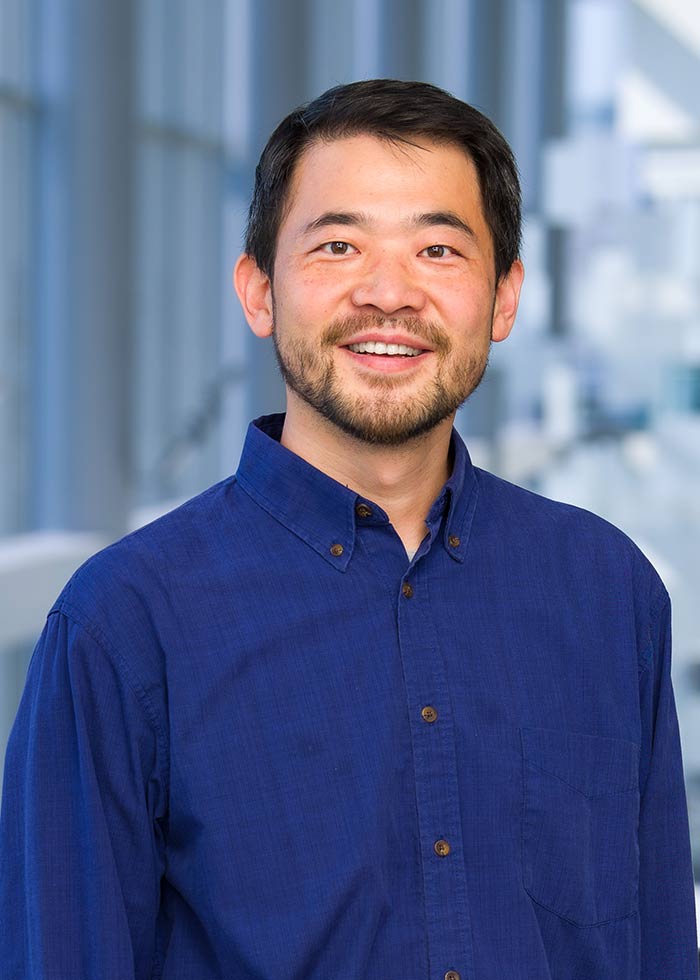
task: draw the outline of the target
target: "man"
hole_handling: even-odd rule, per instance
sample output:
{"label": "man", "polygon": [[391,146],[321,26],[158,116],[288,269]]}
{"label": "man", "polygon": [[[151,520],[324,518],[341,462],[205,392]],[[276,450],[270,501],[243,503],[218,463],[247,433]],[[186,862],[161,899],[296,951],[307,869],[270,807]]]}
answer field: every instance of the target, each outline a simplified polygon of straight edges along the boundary
{"label": "man", "polygon": [[627,537],[593,515],[531,495],[475,468],[452,425],[456,409],[480,382],[491,342],[504,340],[513,326],[521,287],[519,187],[512,154],[495,127],[477,111],[430,85],[378,80],[338,87],[287,117],[271,137],[258,167],[246,245],[233,277],[248,321],[257,336],[272,337],[287,390],[287,413],[251,424],[237,475],[98,555],[76,574],[54,606],[34,656],[8,753],[3,814],[0,947],[5,978],[215,980],[692,980],[698,972],[687,817],[670,669],[668,597],[656,573]]}

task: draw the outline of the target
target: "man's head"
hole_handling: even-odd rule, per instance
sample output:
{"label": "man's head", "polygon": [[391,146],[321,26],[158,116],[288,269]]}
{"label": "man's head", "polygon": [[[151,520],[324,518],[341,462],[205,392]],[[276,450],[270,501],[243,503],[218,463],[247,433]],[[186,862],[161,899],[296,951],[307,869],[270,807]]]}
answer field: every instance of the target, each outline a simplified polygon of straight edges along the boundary
{"label": "man's head", "polygon": [[429,83],[388,79],[374,79],[333,87],[311,102],[291,112],[277,127],[268,141],[256,169],[254,192],[249,212],[245,250],[272,281],[279,229],[289,202],[289,192],[295,170],[302,156],[314,143],[365,134],[398,144],[419,140],[459,146],[474,164],[479,182],[483,214],[492,235],[496,281],[506,274],[519,255],[521,240],[521,198],[517,167],[510,147],[493,123],[476,109]]}
{"label": "man's head", "polygon": [[479,384],[485,369],[491,342],[507,338],[514,321],[523,271],[518,256],[520,237],[520,208],[517,172],[511,151],[494,126],[480,113],[429,84],[379,80],[339,87],[287,117],[271,137],[258,166],[245,253],[237,262],[234,281],[249,324],[258,337],[272,337],[287,391],[287,426],[330,426],[333,439],[339,430],[364,443],[397,447],[450,424],[455,412]]}

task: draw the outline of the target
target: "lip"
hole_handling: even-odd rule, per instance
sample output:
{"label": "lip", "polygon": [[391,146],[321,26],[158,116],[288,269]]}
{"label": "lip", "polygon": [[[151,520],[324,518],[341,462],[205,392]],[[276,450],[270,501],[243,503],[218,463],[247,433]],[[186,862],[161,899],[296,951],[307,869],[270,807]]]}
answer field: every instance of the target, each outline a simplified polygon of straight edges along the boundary
{"label": "lip", "polygon": [[[433,352],[425,349],[422,354],[411,356],[394,356],[367,354],[358,354],[343,346],[339,349],[347,356],[352,359],[357,366],[374,373],[392,374],[412,371],[419,367]],[[404,341],[385,341],[395,343],[407,343]],[[407,346],[416,346],[415,338],[413,343]],[[355,344],[361,341],[350,341]]]}
{"label": "lip", "polygon": [[[341,346],[346,348],[353,344],[357,344],[365,342],[378,342],[388,344],[399,344],[424,351],[432,352],[433,348],[422,338],[416,335],[404,334],[397,332],[366,332],[353,336],[346,340]],[[359,355],[365,357],[378,355]]]}

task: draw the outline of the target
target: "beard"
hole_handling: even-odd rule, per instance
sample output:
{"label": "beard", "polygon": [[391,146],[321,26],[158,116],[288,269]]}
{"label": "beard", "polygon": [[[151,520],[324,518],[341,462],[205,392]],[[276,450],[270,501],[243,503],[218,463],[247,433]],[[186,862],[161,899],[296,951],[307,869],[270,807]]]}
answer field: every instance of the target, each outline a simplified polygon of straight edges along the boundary
{"label": "beard", "polygon": [[[277,362],[286,385],[324,418],[345,433],[364,443],[380,446],[400,446],[427,433],[456,412],[479,385],[488,363],[489,345],[474,350],[468,357],[454,361],[453,345],[446,333],[434,323],[413,318],[393,318],[358,314],[333,321],[313,346],[302,339],[280,336],[275,326],[272,335]],[[366,377],[363,382],[372,390],[371,396],[346,391],[339,380],[333,358],[333,351],[343,340],[363,331],[380,328],[390,322],[400,327],[403,333],[424,338],[431,346],[438,361],[437,372],[418,392],[404,393],[405,379],[399,375],[377,373]]]}

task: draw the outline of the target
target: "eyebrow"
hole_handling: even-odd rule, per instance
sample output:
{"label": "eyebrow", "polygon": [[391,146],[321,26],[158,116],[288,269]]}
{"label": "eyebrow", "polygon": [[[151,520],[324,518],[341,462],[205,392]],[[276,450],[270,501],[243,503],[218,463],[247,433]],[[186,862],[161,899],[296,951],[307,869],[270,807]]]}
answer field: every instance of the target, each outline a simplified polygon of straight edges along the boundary
{"label": "eyebrow", "polygon": [[[476,241],[476,236],[472,228],[453,211],[436,211],[416,214],[411,217],[406,221],[406,225],[411,228],[424,228],[440,226],[447,226],[459,231],[470,239]],[[362,212],[330,211],[324,213],[306,225],[302,230],[302,235],[306,235],[320,228],[331,226],[349,226],[365,228],[372,227],[373,221],[369,216]]]}
{"label": "eyebrow", "polygon": [[436,211],[415,215],[410,221],[411,225],[417,228],[440,226],[447,226],[455,229],[463,233],[466,237],[476,241],[476,236],[472,228],[462,219],[455,213],[451,211]]}

